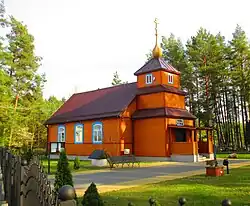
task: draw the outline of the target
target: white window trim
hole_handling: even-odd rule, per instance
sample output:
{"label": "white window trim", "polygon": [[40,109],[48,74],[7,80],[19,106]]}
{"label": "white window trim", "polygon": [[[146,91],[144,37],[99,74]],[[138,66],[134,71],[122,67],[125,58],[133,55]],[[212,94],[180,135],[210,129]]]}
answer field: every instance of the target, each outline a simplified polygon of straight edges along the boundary
{"label": "white window trim", "polygon": [[[84,142],[84,125],[80,123],[76,123],[74,126],[74,143],[76,144],[80,144]],[[80,130],[81,134],[80,139],[81,137],[80,141],[77,141],[76,135],[77,133],[77,128],[81,130],[81,132]]]}
{"label": "white window trim", "polygon": [[51,151],[49,152],[53,153],[56,153],[57,151],[57,143],[51,143]]}
{"label": "white window trim", "polygon": [[[59,126],[58,129],[58,142],[66,142],[66,130],[65,126]],[[64,141],[62,141],[62,135],[60,134],[64,133]],[[64,130],[62,133],[60,130],[60,128],[63,128]]]}
{"label": "white window trim", "polygon": [[[152,74],[148,74],[145,76],[145,80],[146,84],[152,84],[153,82],[153,75]],[[150,80],[152,81],[147,81]]]}
{"label": "white window trim", "polygon": [[[93,143],[102,143],[103,141],[103,125],[100,123],[95,123],[93,126],[93,132],[92,130],[93,134]],[[97,132],[97,140],[95,140],[95,132]],[[97,129],[94,127],[99,126],[100,126],[100,129]]]}
{"label": "white window trim", "polygon": [[[174,75],[172,74],[168,74],[168,82],[169,84],[173,84],[174,82]],[[172,78],[172,82],[171,80]],[[170,79],[170,77],[171,77],[171,78]]]}

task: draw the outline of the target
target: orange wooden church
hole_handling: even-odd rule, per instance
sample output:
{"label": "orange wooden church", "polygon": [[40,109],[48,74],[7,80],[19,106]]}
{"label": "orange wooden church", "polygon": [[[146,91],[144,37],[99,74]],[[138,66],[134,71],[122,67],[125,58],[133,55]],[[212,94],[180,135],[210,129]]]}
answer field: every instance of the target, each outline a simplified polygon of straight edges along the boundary
{"label": "orange wooden church", "polygon": [[197,138],[198,130],[195,126],[195,121],[196,117],[190,113],[185,108],[185,92],[180,89],[180,72],[166,62],[162,58],[162,52],[157,42],[157,31],[156,34],[156,45],[153,51],[153,58],[133,74],[137,76],[137,82],[129,83],[97,90],[73,94],[53,115],[46,123],[48,130],[48,142],[49,148],[52,153],[63,147],[68,155],[89,156],[96,149],[104,149],[114,156],[130,153],[142,158],[181,161],[190,161],[194,162],[199,161],[199,154],[207,157],[213,160],[213,147],[212,130],[206,129],[206,137],[205,141]]}

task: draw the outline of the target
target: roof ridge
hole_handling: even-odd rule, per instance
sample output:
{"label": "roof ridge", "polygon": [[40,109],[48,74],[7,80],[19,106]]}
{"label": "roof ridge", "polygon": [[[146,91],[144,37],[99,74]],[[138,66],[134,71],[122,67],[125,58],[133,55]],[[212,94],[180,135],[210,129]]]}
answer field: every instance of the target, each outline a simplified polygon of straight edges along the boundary
{"label": "roof ridge", "polygon": [[173,72],[180,73],[180,71],[176,69],[173,65],[166,61],[166,60],[162,58],[160,59],[162,64],[167,68],[169,67],[173,70],[175,71]]}
{"label": "roof ridge", "polygon": [[144,65],[139,68],[135,73],[134,71],[134,74],[135,76],[137,72],[150,63],[151,60],[155,58],[150,58],[152,59],[147,60],[145,64],[144,62]]}
{"label": "roof ridge", "polygon": [[134,75],[138,76],[138,75],[150,72],[153,72],[161,70],[167,71],[167,72],[175,74],[180,75],[181,72],[179,71],[165,60],[164,58],[160,57],[156,58],[152,58],[145,63],[141,68],[134,73]]}
{"label": "roof ridge", "polygon": [[108,87],[100,88],[93,90],[81,92],[75,93],[71,96],[75,95],[79,95],[85,93],[89,93],[93,92],[100,91],[112,88],[119,87],[126,85],[134,84],[137,82],[129,82],[131,83],[127,83],[116,85],[110,86]]}

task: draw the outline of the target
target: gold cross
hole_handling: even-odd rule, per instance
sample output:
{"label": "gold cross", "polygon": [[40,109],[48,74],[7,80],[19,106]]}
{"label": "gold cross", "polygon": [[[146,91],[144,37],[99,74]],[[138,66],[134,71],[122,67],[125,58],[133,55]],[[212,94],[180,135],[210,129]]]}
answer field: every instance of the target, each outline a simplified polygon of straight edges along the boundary
{"label": "gold cross", "polygon": [[156,17],[154,21],[155,25],[155,29],[156,35],[158,34],[157,27],[157,26],[159,23],[158,24],[158,19]]}

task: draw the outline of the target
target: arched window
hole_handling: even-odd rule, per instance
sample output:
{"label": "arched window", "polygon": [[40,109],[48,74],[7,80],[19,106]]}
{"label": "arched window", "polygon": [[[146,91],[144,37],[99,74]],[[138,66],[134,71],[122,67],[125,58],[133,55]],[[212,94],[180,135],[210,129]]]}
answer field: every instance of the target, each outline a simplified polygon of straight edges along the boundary
{"label": "arched window", "polygon": [[94,122],[92,126],[92,140],[94,144],[102,144],[103,140],[103,124],[100,122]]}
{"label": "arched window", "polygon": [[83,124],[77,123],[76,123],[74,127],[74,142],[75,144],[79,144],[83,143],[84,135],[84,128]]}
{"label": "arched window", "polygon": [[65,142],[66,137],[66,133],[65,126],[63,125],[59,125],[58,128],[58,142]]}

